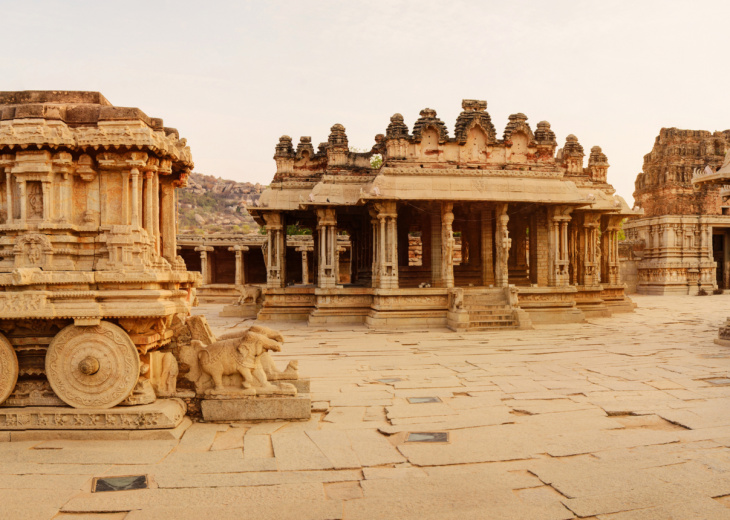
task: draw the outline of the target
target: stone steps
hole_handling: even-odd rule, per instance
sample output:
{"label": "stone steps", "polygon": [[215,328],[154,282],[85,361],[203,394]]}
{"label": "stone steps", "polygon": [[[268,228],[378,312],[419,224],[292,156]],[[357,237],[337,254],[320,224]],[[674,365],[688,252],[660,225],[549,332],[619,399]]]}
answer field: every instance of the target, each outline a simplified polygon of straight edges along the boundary
{"label": "stone steps", "polygon": [[480,330],[497,330],[514,329],[518,328],[512,308],[508,305],[472,305],[467,307],[469,314],[469,330],[475,331]]}

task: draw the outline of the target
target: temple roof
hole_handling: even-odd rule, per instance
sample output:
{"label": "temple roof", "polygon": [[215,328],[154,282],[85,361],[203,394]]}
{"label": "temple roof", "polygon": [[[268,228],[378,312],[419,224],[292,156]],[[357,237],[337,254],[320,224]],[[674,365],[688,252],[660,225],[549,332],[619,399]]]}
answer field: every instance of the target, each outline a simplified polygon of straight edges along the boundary
{"label": "temple roof", "polygon": [[51,149],[72,150],[119,148],[149,150],[172,159],[179,168],[192,169],[193,165],[189,148],[176,129],[165,127],[162,119],[149,117],[139,108],[113,106],[100,92],[70,91],[0,91],[0,150],[5,149],[47,148]]}

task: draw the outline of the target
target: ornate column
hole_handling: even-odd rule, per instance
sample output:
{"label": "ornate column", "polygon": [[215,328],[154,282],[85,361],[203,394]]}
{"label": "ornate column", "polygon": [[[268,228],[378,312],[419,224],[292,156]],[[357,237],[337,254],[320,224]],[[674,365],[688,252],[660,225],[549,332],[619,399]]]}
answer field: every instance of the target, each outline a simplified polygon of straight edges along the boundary
{"label": "ornate column", "polygon": [[139,196],[140,192],[139,185],[139,180],[140,172],[136,167],[131,169],[130,174],[132,180],[131,197],[132,206],[131,209],[131,225],[135,228],[140,228],[140,211]]}
{"label": "ornate column", "polygon": [[129,196],[129,172],[125,171],[122,174],[122,221],[124,225],[130,225]]}
{"label": "ornate column", "polygon": [[492,247],[493,243],[493,235],[492,214],[491,210],[486,209],[482,209],[480,215],[481,223],[481,259],[482,281],[483,286],[494,285],[494,271]]}
{"label": "ornate column", "polygon": [[[442,257],[443,253],[442,238],[442,222],[441,215],[434,210],[435,204],[431,206],[430,219],[430,234],[431,238],[430,243],[431,267],[431,286],[438,287],[442,286]],[[427,251],[423,250],[424,259]]]}
{"label": "ornate column", "polygon": [[153,232],[155,239],[156,248],[157,254],[161,254],[160,220],[160,182],[159,175],[155,175],[153,178],[153,224],[154,228]]}
{"label": "ornate column", "polygon": [[5,169],[6,198],[6,202],[7,218],[6,223],[9,224],[13,223],[14,219],[14,214],[13,193],[13,176],[10,172],[10,168],[9,167]]}
{"label": "ornate column", "polygon": [[570,214],[572,208],[568,206],[554,206],[549,209],[549,275],[548,282],[550,286],[565,286],[569,284],[569,262],[568,239],[568,225],[571,219]]}
{"label": "ornate column", "polygon": [[52,187],[50,181],[42,181],[41,185],[43,201],[43,215],[42,217],[44,222],[50,222],[51,220],[52,201],[51,198],[51,189]]}
{"label": "ornate column", "polygon": [[590,286],[599,284],[600,280],[598,276],[599,267],[596,243],[600,225],[600,221],[601,215],[597,213],[583,213],[582,232],[582,236],[580,240],[580,249],[581,261],[579,262],[578,283],[581,285]]}
{"label": "ornate column", "polygon": [[496,252],[495,273],[495,285],[498,287],[507,287],[509,283],[508,272],[508,265],[509,253],[511,246],[511,240],[508,229],[509,216],[507,213],[508,203],[497,203],[495,209],[496,222],[495,237]]}
{"label": "ornate column", "polygon": [[620,284],[619,269],[618,244],[618,234],[622,218],[621,216],[608,216],[603,219],[604,229],[602,235],[601,253],[602,257],[601,274],[601,282],[610,285],[616,285]]}
{"label": "ornate column", "polygon": [[154,199],[155,199],[153,187],[154,187],[154,177],[155,175],[153,171],[146,171],[144,175],[145,202],[144,227],[147,231],[150,238],[154,238],[154,226],[153,222],[154,210]]}
{"label": "ornate column", "polygon": [[194,249],[199,252],[201,260],[201,264],[202,284],[210,284],[210,275],[207,256],[207,253],[213,251],[213,247],[207,246],[199,246]]}
{"label": "ornate column", "polygon": [[73,219],[73,175],[70,173],[64,173],[64,182],[63,186],[64,198],[62,202],[62,211],[61,220],[67,222],[72,223]]}
{"label": "ornate column", "polygon": [[236,286],[240,286],[246,284],[245,278],[244,263],[243,252],[250,249],[246,246],[236,245],[232,247],[229,247],[228,250],[234,252],[235,256],[235,279],[234,281]]}
{"label": "ornate column", "polygon": [[309,269],[308,254],[309,248],[305,246],[300,246],[297,250],[301,252],[302,276],[302,285],[309,285]]}
{"label": "ornate column", "polygon": [[319,208],[316,210],[317,218],[317,227],[319,240],[318,271],[318,287],[323,288],[333,288],[337,286],[338,280],[338,261],[337,226],[336,213],[334,208]]}
{"label": "ornate column", "polygon": [[377,238],[379,254],[379,279],[377,287],[384,289],[398,289],[398,257],[397,234],[397,210],[395,201],[384,201],[373,204],[378,220],[377,230],[378,228]]}
{"label": "ornate column", "polygon": [[379,220],[377,214],[378,214],[377,209],[371,208],[369,211],[372,234],[372,256],[373,260],[372,265],[372,287],[375,288],[380,287],[381,261]]}
{"label": "ornate column", "polygon": [[25,223],[27,219],[27,206],[26,181],[22,178],[19,183],[20,212],[20,222]]}
{"label": "ornate column", "polygon": [[175,217],[175,188],[171,182],[163,182],[161,186],[160,203],[161,207],[160,238],[162,242],[162,254],[164,258],[168,260],[173,265],[177,257],[175,230],[176,230]]}
{"label": "ornate column", "polygon": [[286,246],[285,231],[283,225],[281,212],[275,211],[265,213],[264,218],[266,223],[267,241],[266,259],[267,271],[267,287],[274,288],[281,288],[285,287],[285,256]]}
{"label": "ornate column", "polygon": [[449,202],[443,202],[441,208],[441,243],[442,247],[441,260],[441,278],[443,287],[450,288],[454,287],[453,255],[455,247],[455,240],[453,234],[453,223],[454,219],[453,208],[453,203]]}

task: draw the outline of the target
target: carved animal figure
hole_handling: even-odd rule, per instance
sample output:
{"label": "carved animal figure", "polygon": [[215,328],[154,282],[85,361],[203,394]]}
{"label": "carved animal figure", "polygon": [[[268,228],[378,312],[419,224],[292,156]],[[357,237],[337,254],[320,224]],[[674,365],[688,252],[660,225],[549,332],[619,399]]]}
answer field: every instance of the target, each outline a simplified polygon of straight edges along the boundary
{"label": "carved animal figure", "polygon": [[255,303],[257,303],[261,296],[261,288],[254,286],[244,286],[241,290],[241,295],[236,305]]}
{"label": "carved animal figure", "polygon": [[[266,375],[268,381],[281,380],[294,380],[298,379],[298,361],[290,361],[285,370],[281,372],[277,369],[269,352],[264,352],[260,358],[261,365]],[[263,326],[255,325],[246,330],[227,333],[217,339],[222,340],[243,337],[247,332],[252,332],[263,335],[270,339],[275,341],[281,345],[284,341],[283,336],[278,332]]]}
{"label": "carved animal figure", "polygon": [[160,357],[160,372],[158,377],[153,382],[153,386],[158,397],[165,397],[175,395],[176,391],[177,378],[179,371],[177,360],[171,352],[164,352]]}
{"label": "carved animal figure", "polygon": [[240,374],[243,380],[243,393],[250,395],[266,393],[272,393],[276,388],[268,382],[259,358],[267,351],[272,350],[277,352],[281,350],[280,343],[266,336],[249,330],[243,336],[217,341],[206,348],[199,340],[193,340],[192,345],[198,352],[198,357],[201,371],[213,379],[214,387],[205,392],[211,394],[221,394],[230,393],[223,385],[223,376]]}

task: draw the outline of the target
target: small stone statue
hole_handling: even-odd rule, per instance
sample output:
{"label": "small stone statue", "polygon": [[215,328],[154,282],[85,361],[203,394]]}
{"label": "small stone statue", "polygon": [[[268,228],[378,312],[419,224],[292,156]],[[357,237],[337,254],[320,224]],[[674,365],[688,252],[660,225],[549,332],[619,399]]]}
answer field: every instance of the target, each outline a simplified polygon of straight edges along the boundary
{"label": "small stone statue", "polygon": [[227,334],[207,345],[202,341],[193,339],[190,344],[181,348],[179,354],[179,361],[190,368],[185,377],[196,385],[196,393],[208,396],[226,397],[266,395],[296,395],[296,388],[291,384],[283,382],[272,383],[271,381],[293,380],[298,379],[297,362],[290,362],[285,371],[277,371],[268,351],[280,352],[283,337],[277,332],[262,326],[254,326],[246,330]]}

